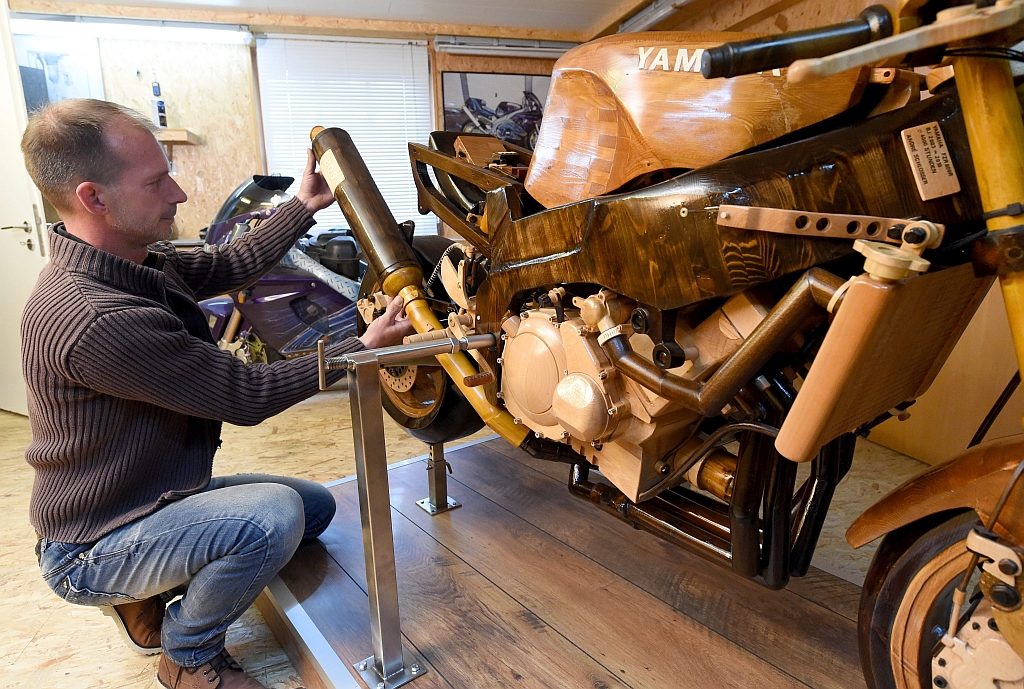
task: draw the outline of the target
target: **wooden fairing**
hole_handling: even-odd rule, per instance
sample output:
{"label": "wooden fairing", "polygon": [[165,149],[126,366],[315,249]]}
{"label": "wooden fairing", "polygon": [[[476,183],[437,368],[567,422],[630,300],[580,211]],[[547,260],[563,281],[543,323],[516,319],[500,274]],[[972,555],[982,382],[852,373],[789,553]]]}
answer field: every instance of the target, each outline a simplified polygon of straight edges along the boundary
{"label": "wooden fairing", "polygon": [[787,458],[801,463],[816,458],[821,447],[839,435],[852,431],[902,402],[919,397],[929,387],[992,284],[993,277],[976,278],[972,266],[966,264],[896,282],[883,282],[864,275],[853,279],[775,442],[776,449]]}
{"label": "wooden fairing", "polygon": [[708,81],[699,73],[703,50],[731,40],[742,40],[753,35],[729,32],[699,33],[673,32],[648,32],[610,36],[587,43],[566,53],[555,65],[534,157],[526,182],[527,191],[544,206],[552,207],[612,192],[639,175],[659,170],[699,168],[840,113],[860,98],[865,71],[856,69],[806,85],[788,85],[783,70]]}

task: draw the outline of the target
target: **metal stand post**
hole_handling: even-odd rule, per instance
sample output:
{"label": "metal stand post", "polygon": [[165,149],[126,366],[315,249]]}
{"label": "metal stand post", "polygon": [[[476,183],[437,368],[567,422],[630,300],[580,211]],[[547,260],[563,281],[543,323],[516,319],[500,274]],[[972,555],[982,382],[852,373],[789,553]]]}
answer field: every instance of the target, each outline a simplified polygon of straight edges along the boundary
{"label": "metal stand post", "polygon": [[[354,665],[371,689],[395,689],[424,674],[427,666],[421,657],[402,646],[398,597],[379,372],[380,366],[415,362],[434,355],[494,346],[496,339],[493,335],[476,335],[466,338],[447,338],[420,343],[363,351],[337,358],[326,359],[323,340],[318,345],[321,389],[326,389],[326,371],[345,369],[349,371],[349,391],[354,438],[358,493],[366,569],[371,636],[373,655]],[[441,488],[447,502],[443,453],[439,448]],[[436,496],[436,479],[431,479],[431,498]],[[433,445],[431,455],[435,457]]]}
{"label": "metal stand post", "polygon": [[429,444],[429,452],[430,458],[427,463],[429,493],[428,497],[417,501],[417,505],[432,516],[457,508],[461,506],[459,502],[448,496],[447,491],[447,472],[450,466],[445,460],[443,443]]}

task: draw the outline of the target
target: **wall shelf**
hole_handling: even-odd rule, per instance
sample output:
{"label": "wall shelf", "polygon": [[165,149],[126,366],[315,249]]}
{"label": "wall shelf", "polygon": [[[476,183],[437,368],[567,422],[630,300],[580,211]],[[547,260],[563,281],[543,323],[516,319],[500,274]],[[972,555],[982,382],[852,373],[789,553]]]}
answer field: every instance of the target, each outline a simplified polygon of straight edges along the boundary
{"label": "wall shelf", "polygon": [[196,145],[200,143],[198,135],[186,129],[174,128],[164,128],[157,131],[155,135],[158,141],[168,146],[179,145]]}

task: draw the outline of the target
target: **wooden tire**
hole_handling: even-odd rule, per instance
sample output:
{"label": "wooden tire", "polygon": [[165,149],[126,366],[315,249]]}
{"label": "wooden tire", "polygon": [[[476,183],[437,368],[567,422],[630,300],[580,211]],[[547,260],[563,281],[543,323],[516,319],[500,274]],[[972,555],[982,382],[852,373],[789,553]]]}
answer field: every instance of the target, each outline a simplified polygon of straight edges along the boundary
{"label": "wooden tire", "polygon": [[[389,416],[416,438],[427,443],[449,442],[467,436],[482,428],[483,421],[440,366],[417,366],[414,373],[405,366],[389,368],[381,371],[382,406]],[[438,236],[422,236],[413,238],[413,246],[425,276],[429,276],[452,240]],[[380,281],[371,266],[366,273],[360,286],[360,297],[366,297],[380,289]],[[433,299],[448,301],[448,296],[438,280],[426,295]],[[410,374],[414,376],[411,386],[393,386],[394,381]],[[359,319],[360,330],[365,330],[365,324]]]}
{"label": "wooden tire", "polygon": [[899,529],[884,538],[872,562],[863,588],[858,626],[861,661],[867,683],[871,689],[928,689],[932,687],[931,660],[935,646],[948,626],[952,591],[961,578],[970,560],[965,541],[967,534],[978,521],[973,511],[953,515],[945,514]]}

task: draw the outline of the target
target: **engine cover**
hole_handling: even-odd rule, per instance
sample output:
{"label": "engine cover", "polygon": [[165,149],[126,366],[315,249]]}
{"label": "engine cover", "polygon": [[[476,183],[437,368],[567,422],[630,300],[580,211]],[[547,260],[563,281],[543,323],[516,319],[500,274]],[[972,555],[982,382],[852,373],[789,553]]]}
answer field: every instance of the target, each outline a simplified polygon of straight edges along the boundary
{"label": "engine cover", "polygon": [[629,407],[619,375],[579,318],[569,318],[559,324],[554,309],[538,309],[523,314],[512,336],[508,336],[502,355],[502,392],[506,407],[521,422],[541,436],[556,439],[573,439],[587,444],[603,441],[612,436]]}

